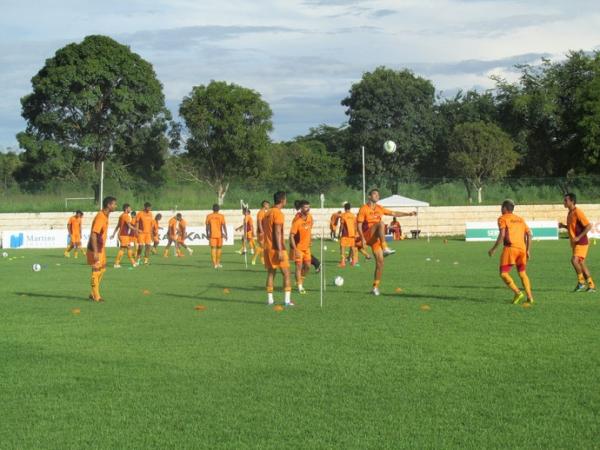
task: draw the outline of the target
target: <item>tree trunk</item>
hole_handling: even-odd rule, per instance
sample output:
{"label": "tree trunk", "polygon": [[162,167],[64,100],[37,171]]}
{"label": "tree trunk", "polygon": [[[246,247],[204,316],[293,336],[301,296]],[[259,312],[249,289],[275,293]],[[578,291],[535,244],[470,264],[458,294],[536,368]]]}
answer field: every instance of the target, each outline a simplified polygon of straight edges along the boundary
{"label": "tree trunk", "polygon": [[217,201],[219,206],[222,206],[224,202],[224,199],[229,187],[229,183],[225,183],[223,186],[223,183],[218,183],[217,188]]}
{"label": "tree trunk", "polygon": [[469,205],[472,204],[472,194],[471,185],[470,181],[466,180],[464,180],[464,184],[467,192],[468,201]]}
{"label": "tree trunk", "polygon": [[477,188],[478,204],[481,204],[482,202],[482,191],[483,187],[482,186],[478,186]]}

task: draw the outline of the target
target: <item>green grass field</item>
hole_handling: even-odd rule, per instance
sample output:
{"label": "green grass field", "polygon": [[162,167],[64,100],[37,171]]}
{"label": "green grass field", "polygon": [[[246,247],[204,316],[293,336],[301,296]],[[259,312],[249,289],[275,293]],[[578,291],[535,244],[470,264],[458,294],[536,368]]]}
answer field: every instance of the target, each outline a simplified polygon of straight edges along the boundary
{"label": "green grass field", "polygon": [[[361,268],[337,269],[337,248],[328,243],[326,276],[328,283],[323,310],[319,306],[319,277],[313,273],[306,281],[308,296],[295,295],[298,307],[278,313],[265,305],[264,270],[258,265],[245,270],[241,257],[226,247],[223,271],[213,271],[205,247],[183,260],[154,257],[151,266],[133,270],[108,268],[103,286],[104,305],[87,302],[89,270],[82,260],[64,259],[61,251],[10,251],[9,258],[0,258],[2,281],[0,289],[0,448],[9,448],[409,448],[600,448],[600,294],[570,293],[576,281],[569,264],[569,250],[567,241],[535,243],[529,272],[538,301],[532,309],[508,304],[512,296],[497,276],[498,259],[486,256],[489,245],[436,240],[397,243],[398,255],[387,258],[381,298],[369,296],[372,264],[364,261]],[[600,247],[591,247],[590,266],[600,276]],[[346,284],[338,289],[330,282],[340,273]],[[45,267],[36,274],[30,268],[36,261]]]}

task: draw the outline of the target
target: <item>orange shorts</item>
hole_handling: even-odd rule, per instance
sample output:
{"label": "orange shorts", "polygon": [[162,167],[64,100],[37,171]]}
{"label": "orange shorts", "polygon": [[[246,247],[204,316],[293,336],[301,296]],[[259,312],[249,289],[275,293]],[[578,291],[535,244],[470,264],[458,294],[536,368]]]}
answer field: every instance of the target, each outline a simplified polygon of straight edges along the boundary
{"label": "orange shorts", "polygon": [[521,249],[508,247],[505,247],[501,255],[500,262],[500,268],[501,272],[506,273],[510,271],[512,267],[516,265],[519,272],[524,271],[526,267],[527,263],[527,252]]}
{"label": "orange shorts", "polygon": [[152,238],[150,233],[139,233],[137,239],[138,245],[150,245],[152,242]]}
{"label": "orange shorts", "polygon": [[278,255],[280,253],[276,250],[272,249],[269,249],[264,251],[265,268],[274,270],[279,269],[289,269],[290,265],[287,251],[282,251],[282,258],[280,259]]}
{"label": "orange shorts", "polygon": [[223,246],[223,238],[221,237],[219,238],[210,238],[210,247],[215,247],[219,248]]}
{"label": "orange shorts", "polygon": [[87,252],[86,257],[87,255],[87,261],[88,265],[92,266],[92,270],[97,270],[106,268],[106,255],[105,250],[102,250],[99,254],[99,260],[97,264],[94,260],[94,252],[88,249]]}
{"label": "orange shorts", "polygon": [[247,232],[246,237],[247,240],[250,241],[254,239],[254,237],[253,232]]}
{"label": "orange shorts", "polygon": [[574,244],[576,245],[572,245],[572,250],[573,256],[579,258],[580,260],[584,260],[588,257],[587,256],[589,248],[589,245],[582,245]]}
{"label": "orange shorts", "polygon": [[353,237],[342,237],[340,241],[340,246],[343,247],[354,247],[355,245],[355,238]]}
{"label": "orange shorts", "polygon": [[132,245],[135,238],[131,236],[125,235],[121,235],[123,236],[119,236],[120,247],[128,247]]}
{"label": "orange shorts", "polygon": [[372,227],[363,233],[366,243],[371,247],[373,251],[381,250],[383,249],[382,244],[378,236],[377,235],[372,233],[373,227]]}
{"label": "orange shorts", "polygon": [[310,264],[310,263],[312,259],[311,250],[309,249],[305,250],[301,250],[297,248],[295,250],[294,259],[297,265],[298,264],[305,263]]}
{"label": "orange shorts", "polygon": [[169,234],[168,236],[168,240],[174,242],[176,242],[178,240],[177,235],[175,235]]}
{"label": "orange shorts", "polygon": [[74,246],[81,246],[81,238],[79,235],[75,235],[75,234],[70,236],[70,244]]}

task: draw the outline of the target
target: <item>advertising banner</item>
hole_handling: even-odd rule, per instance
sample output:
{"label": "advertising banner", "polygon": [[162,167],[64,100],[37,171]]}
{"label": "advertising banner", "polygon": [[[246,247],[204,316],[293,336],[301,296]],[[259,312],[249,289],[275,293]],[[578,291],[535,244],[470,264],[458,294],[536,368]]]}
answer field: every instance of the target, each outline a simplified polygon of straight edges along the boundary
{"label": "advertising banner", "polygon": [[[491,241],[495,241],[498,237],[499,232],[497,222],[467,222],[465,227],[466,231],[466,242]],[[532,231],[533,239],[538,240],[558,240],[559,236],[558,222],[554,221],[531,221],[527,223]]]}
{"label": "advertising banner", "polygon": [[[69,238],[66,230],[36,230],[12,231],[2,231],[2,248],[9,249],[37,249],[66,248],[69,243]],[[209,242],[206,236],[206,231],[205,227],[187,227],[187,236],[184,243],[193,246],[208,246]],[[233,226],[227,226],[228,238],[223,244],[228,245],[234,245],[233,232],[234,234]],[[106,248],[117,247],[118,243],[117,239],[111,239],[112,229],[109,231]],[[166,229],[161,229],[159,235],[161,239],[159,245],[166,245],[168,241]],[[90,233],[89,229],[82,232],[82,247],[86,248],[89,238]]]}

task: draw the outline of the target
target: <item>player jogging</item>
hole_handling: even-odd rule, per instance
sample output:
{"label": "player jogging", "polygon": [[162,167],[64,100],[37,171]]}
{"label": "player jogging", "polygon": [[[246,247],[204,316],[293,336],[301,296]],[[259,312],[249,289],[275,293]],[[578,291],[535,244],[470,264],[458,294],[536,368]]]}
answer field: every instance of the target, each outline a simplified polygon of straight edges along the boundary
{"label": "player jogging", "polygon": [[500,276],[505,283],[514,293],[513,304],[517,304],[525,299],[525,295],[516,285],[510,275],[511,268],[516,265],[519,276],[523,284],[527,297],[527,302],[533,304],[534,302],[530,281],[526,271],[526,266],[530,256],[530,252],[532,237],[531,230],[523,219],[513,213],[515,205],[511,200],[505,200],[501,206],[501,215],[498,220],[499,235],[494,245],[488,252],[489,256],[492,256],[500,244],[504,245],[503,251],[500,260]]}
{"label": "player jogging", "polygon": [[187,222],[183,218],[181,214],[178,214],[177,245],[176,243],[176,253],[178,257],[183,257],[183,253],[180,248],[183,248],[187,250],[190,256],[193,254],[193,250],[185,244],[185,240],[187,237]]}
{"label": "player jogging", "polygon": [[163,253],[163,257],[169,257],[169,251],[172,244],[175,244],[175,248],[177,248],[177,237],[178,223],[182,217],[180,213],[178,213],[168,221],[168,225],[167,236],[168,242]]}
{"label": "player jogging", "polygon": [[152,228],[154,219],[151,208],[151,203],[148,202],[144,203],[144,209],[136,214],[137,222],[138,236],[137,241],[138,243],[137,256],[138,262],[142,252],[142,247],[144,250],[144,265],[148,265],[152,241]]}
{"label": "player jogging", "polygon": [[339,224],[342,212],[338,211],[330,216],[330,239],[336,241],[337,241],[337,234],[338,224]]}
{"label": "player jogging", "polygon": [[277,270],[280,270],[284,279],[284,291],[285,295],[284,300],[285,306],[295,306],[291,299],[291,287],[289,258],[286,249],[284,241],[284,227],[285,219],[282,210],[285,206],[287,201],[285,192],[279,191],[274,194],[274,206],[266,213],[262,223],[262,227],[264,234],[264,250],[265,266],[267,270],[267,279],[266,283],[267,297],[267,305],[273,305],[274,301],[273,293],[274,287],[274,278]]}
{"label": "player jogging", "polygon": [[98,212],[93,220],[91,228],[90,236],[87,247],[87,263],[92,267],[91,282],[91,293],[89,299],[95,302],[103,302],[100,292],[100,285],[104,274],[106,270],[106,252],[105,248],[107,239],[109,215],[116,209],[116,198],[108,196],[102,202],[103,209]]}
{"label": "player jogging", "polygon": [[261,208],[258,212],[256,221],[257,235],[257,241],[256,252],[252,260],[252,265],[256,265],[256,257],[260,256],[262,264],[264,264],[264,234],[262,228],[262,224],[264,217],[266,213],[270,207],[270,203],[264,199],[261,204]]}
{"label": "player jogging", "polygon": [[68,258],[70,257],[70,251],[74,249],[74,258],[78,258],[78,252],[81,248],[82,224],[83,211],[77,210],[73,216],[69,220],[67,224],[68,235],[69,241],[68,245],[64,252],[64,256]]}
{"label": "player jogging", "polygon": [[152,253],[157,255],[158,251],[158,246],[160,242],[160,221],[162,218],[162,214],[158,213],[156,215],[152,224],[152,234],[153,244]]}
{"label": "player jogging", "polygon": [[243,208],[242,212],[243,216],[243,221],[242,225],[237,228],[236,227],[236,231],[243,231],[242,238],[242,246],[238,253],[243,255],[247,252],[247,247],[246,243],[248,243],[248,246],[252,255],[255,255],[255,249],[253,220],[251,214],[250,210],[247,208]]}
{"label": "player jogging", "polygon": [[299,211],[293,220],[290,232],[290,248],[296,264],[296,282],[299,294],[306,294],[303,284],[306,276],[310,268],[312,258],[311,251],[312,235],[313,219],[310,213],[310,203],[306,200],[302,200],[298,202]]}
{"label": "player jogging", "polygon": [[225,217],[219,212],[220,208],[218,204],[213,204],[212,208],[213,212],[207,216],[205,221],[207,238],[209,239],[211,251],[211,257],[214,268],[217,269],[222,268],[221,262],[222,248],[224,240],[227,240],[227,231],[225,221]]}
{"label": "player jogging", "polygon": [[355,267],[358,263],[358,251],[355,244],[357,234],[356,227],[356,216],[351,211],[351,203],[344,203],[344,212],[340,217],[340,227],[339,232],[340,252],[341,258],[339,266],[342,268],[346,266],[346,249],[349,249],[351,258],[351,266]]}
{"label": "player jogging", "polygon": [[133,250],[131,246],[137,231],[132,224],[132,220],[130,215],[131,211],[131,207],[127,202],[123,206],[123,212],[119,217],[118,222],[110,238],[113,239],[118,232],[119,248],[114,264],[114,268],[121,268],[120,262],[124,254],[126,253],[133,267],[137,267],[137,263],[134,257]]}
{"label": "player jogging", "polygon": [[578,280],[574,292],[582,292],[584,291],[593,293],[597,290],[586,262],[589,246],[589,241],[587,235],[592,226],[582,210],[576,206],[576,195],[573,193],[567,193],[564,197],[564,206],[569,210],[566,224],[562,223],[558,224],[560,228],[567,229],[572,249],[572,257],[571,262],[575,270]]}
{"label": "player jogging", "polygon": [[384,264],[384,257],[396,252],[388,248],[385,239],[385,226],[382,220],[383,216],[391,216],[395,217],[414,216],[416,212],[407,213],[401,212],[395,212],[384,208],[377,204],[381,195],[377,189],[369,191],[368,202],[360,208],[357,219],[358,225],[358,231],[361,241],[363,247],[370,245],[376,263],[372,293],[372,295],[380,296],[379,286],[381,281]]}

